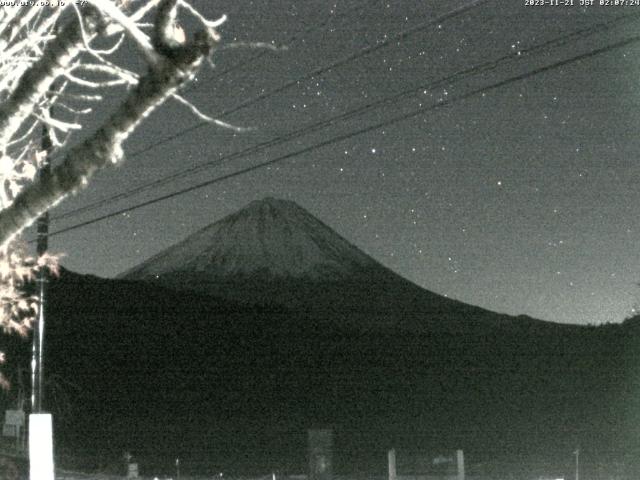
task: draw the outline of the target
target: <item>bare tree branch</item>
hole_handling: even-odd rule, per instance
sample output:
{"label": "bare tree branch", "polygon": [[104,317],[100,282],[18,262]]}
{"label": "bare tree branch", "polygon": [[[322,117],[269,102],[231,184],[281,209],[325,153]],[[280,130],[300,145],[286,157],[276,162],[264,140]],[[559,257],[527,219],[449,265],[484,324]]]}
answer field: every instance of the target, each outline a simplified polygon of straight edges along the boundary
{"label": "bare tree branch", "polygon": [[[197,33],[193,41],[187,45],[176,47],[163,46],[164,54],[158,63],[149,67],[149,71],[140,80],[138,84],[129,94],[123,103],[111,116],[108,121],[89,138],[69,152],[62,163],[54,168],[51,175],[40,181],[27,186],[15,199],[12,205],[0,212],[0,244],[6,244],[40,215],[62,199],[85,184],[97,170],[111,162],[115,163],[122,158],[122,144],[141,121],[175,91],[177,87],[192,77],[204,58],[208,56],[214,44],[214,40],[205,30]],[[169,10],[161,10],[160,14],[166,14]]]}
{"label": "bare tree branch", "polygon": [[[32,112],[36,104],[46,93],[56,78],[64,72],[79,53],[83,41],[81,23],[76,21],[70,21],[54,40],[48,44],[40,59],[26,71],[20,80],[18,85],[7,100],[0,105],[0,147],[4,146],[18,130],[24,121]],[[84,18],[86,23],[85,28],[93,33],[97,30],[99,21],[95,13],[88,11]]]}

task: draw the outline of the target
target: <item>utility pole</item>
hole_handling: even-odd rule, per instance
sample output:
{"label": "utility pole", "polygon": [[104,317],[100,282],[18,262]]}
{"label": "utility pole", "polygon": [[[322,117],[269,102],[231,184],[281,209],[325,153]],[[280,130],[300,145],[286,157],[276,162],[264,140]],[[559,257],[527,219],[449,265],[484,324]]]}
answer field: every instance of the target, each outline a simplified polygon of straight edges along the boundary
{"label": "utility pole", "polygon": [[[38,297],[38,313],[37,324],[33,331],[32,362],[32,413],[42,413],[44,393],[43,383],[44,373],[44,337],[46,302],[46,285],[48,281],[48,273],[46,268],[40,268],[37,275]],[[49,213],[45,211],[37,220],[37,254],[38,258],[45,254],[48,249],[49,217]],[[43,126],[41,145],[42,150],[47,153],[39,172],[40,178],[45,179],[51,175],[51,166],[49,161],[52,145],[50,134],[47,126]]]}
{"label": "utility pole", "polygon": [[[30,480],[54,480],[53,441],[52,415],[43,412],[44,383],[44,340],[46,293],[46,286],[48,279],[48,273],[46,267],[41,267],[38,272],[37,281],[39,304],[37,322],[33,329],[31,392],[31,413],[29,417],[29,448]],[[48,248],[49,217],[47,211],[37,219],[37,254],[38,258],[45,254]],[[42,131],[41,148],[47,154],[39,172],[40,178],[45,178],[51,174],[51,167],[49,162],[52,149],[52,143],[49,128],[45,124]]]}

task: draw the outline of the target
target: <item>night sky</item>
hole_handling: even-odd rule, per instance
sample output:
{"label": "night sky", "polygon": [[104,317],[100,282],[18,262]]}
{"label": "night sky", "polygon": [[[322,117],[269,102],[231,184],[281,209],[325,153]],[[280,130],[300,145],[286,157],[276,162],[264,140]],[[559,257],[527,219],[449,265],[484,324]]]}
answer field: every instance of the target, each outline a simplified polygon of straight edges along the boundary
{"label": "night sky", "polygon": [[[337,137],[424,108],[422,114],[294,156],[274,165],[52,237],[51,250],[65,253],[63,264],[72,270],[109,277],[128,269],[193,232],[266,195],[294,200],[383,264],[428,290],[496,311],[570,323],[618,322],[640,307],[640,250],[637,240],[640,233],[638,165],[639,140],[640,41],[528,76],[523,75],[638,35],[640,6],[569,6],[526,6],[524,0],[465,1],[417,0],[351,0],[338,2],[281,0],[201,1],[193,3],[212,19],[225,12],[230,18],[221,30],[225,42],[269,42],[288,49],[277,52],[230,48],[214,55],[215,69],[205,67],[184,94],[205,112],[214,116],[251,102],[223,119],[254,130],[239,134],[210,125],[177,135],[200,121],[173,101],[155,113],[126,144],[126,163],[96,176],[89,189],[62,203],[52,213],[53,217],[266,141],[408,90],[413,93],[352,118],[251,155],[226,161],[152,189],[52,222],[52,232]],[[386,45],[309,78],[308,74],[386,40]],[[460,15],[436,21],[456,8],[476,4]],[[480,90],[521,74],[528,78]],[[298,79],[302,80],[274,95],[268,93]],[[116,100],[102,104],[107,112]],[[559,39],[545,48],[531,48]],[[450,76],[480,66],[464,75]]]}

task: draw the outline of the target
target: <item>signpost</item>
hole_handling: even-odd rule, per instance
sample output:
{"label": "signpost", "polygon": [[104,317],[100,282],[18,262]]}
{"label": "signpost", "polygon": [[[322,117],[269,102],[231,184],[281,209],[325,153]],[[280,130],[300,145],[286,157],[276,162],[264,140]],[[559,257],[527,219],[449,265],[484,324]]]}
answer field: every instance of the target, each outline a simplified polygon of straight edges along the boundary
{"label": "signpost", "polygon": [[22,439],[23,441],[25,422],[25,412],[22,410],[6,410],[2,432],[2,436],[15,438],[16,446],[16,452],[21,451],[23,446]]}

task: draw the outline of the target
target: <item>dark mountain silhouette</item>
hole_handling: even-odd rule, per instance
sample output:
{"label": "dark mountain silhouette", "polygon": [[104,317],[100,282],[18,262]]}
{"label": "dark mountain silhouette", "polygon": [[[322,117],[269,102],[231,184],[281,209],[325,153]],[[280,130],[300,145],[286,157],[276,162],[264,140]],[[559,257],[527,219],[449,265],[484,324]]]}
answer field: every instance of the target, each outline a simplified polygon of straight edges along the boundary
{"label": "dark mountain silhouette", "polygon": [[[306,428],[330,425],[336,430],[337,470],[348,472],[371,470],[383,472],[386,448],[438,452],[464,447],[472,463],[515,462],[512,468],[524,468],[530,458],[542,458],[555,468],[571,468],[571,453],[579,443],[584,451],[623,455],[640,447],[640,368],[638,320],[600,327],[579,327],[499,314],[439,296],[410,283],[373,260],[294,203],[268,198],[216,223],[128,272],[122,279],[108,280],[65,271],[50,284],[46,347],[47,369],[50,381],[45,402],[54,410],[59,453],[64,457],[116,461],[126,448],[137,454],[143,464],[169,468],[177,456],[189,471],[250,473],[306,471]],[[29,348],[22,344],[25,363]]]}
{"label": "dark mountain silhouette", "polygon": [[[512,322],[512,318],[459,302],[420,288],[382,265],[350,243],[307,211],[291,201],[266,198],[252,203],[245,208],[214,223],[121,275],[122,279],[147,281],[173,289],[196,291],[243,303],[276,303],[295,310],[315,313],[318,320],[331,318],[334,325],[359,329],[376,327],[415,330],[434,327],[433,323],[455,328],[457,323],[478,321],[484,324]],[[526,319],[520,318],[517,323],[522,324]],[[537,323],[533,318],[525,321]]]}

